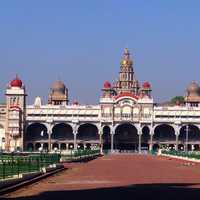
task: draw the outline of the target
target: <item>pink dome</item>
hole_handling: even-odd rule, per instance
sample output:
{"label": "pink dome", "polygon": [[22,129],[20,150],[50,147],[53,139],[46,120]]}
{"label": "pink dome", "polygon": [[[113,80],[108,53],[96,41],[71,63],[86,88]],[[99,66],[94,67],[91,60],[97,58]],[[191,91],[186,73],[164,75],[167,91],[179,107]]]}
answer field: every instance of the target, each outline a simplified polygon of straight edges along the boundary
{"label": "pink dome", "polygon": [[106,81],[104,83],[104,88],[109,89],[107,88],[111,88],[111,86],[110,82]]}
{"label": "pink dome", "polygon": [[144,82],[142,86],[143,88],[147,89],[151,88],[151,86],[149,82]]}

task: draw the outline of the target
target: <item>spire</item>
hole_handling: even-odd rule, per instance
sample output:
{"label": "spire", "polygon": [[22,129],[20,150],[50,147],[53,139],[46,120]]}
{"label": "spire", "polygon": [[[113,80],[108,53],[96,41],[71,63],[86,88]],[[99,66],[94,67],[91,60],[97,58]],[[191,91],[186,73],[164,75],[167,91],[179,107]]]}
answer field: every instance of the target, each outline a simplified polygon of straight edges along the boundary
{"label": "spire", "polygon": [[128,48],[126,48],[125,47],[123,56],[121,60],[121,65],[132,66],[132,62],[133,64],[131,57],[130,59],[130,54]]}
{"label": "spire", "polygon": [[124,51],[124,57],[125,59],[129,59],[130,54],[128,48],[125,48]]}

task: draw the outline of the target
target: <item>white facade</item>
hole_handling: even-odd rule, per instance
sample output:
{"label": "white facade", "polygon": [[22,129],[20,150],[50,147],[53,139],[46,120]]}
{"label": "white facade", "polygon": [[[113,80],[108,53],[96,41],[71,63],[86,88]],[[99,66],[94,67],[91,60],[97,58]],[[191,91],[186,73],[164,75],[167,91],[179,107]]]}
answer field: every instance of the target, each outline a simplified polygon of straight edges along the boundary
{"label": "white facade", "polygon": [[65,150],[69,149],[86,148],[94,148],[99,147],[103,149],[118,150],[135,150],[140,151],[144,149],[151,149],[164,146],[170,148],[182,150],[187,147],[191,150],[200,150],[200,107],[198,101],[199,95],[199,87],[194,83],[189,89],[189,94],[193,94],[187,97],[190,101],[183,105],[163,106],[156,106],[151,95],[151,86],[147,81],[140,86],[139,83],[135,78],[134,72],[128,50],[126,49],[121,62],[119,80],[112,85],[107,80],[104,84],[100,101],[98,105],[79,105],[78,102],[68,105],[68,91],[64,85],[59,81],[51,88],[52,92],[50,96],[51,98],[48,104],[43,104],[41,98],[37,96],[33,105],[26,105],[26,91],[21,81],[17,78],[12,81],[6,91],[6,105],[0,105],[0,149],[15,150],[15,149],[32,150],[45,149],[51,151],[57,149]]}

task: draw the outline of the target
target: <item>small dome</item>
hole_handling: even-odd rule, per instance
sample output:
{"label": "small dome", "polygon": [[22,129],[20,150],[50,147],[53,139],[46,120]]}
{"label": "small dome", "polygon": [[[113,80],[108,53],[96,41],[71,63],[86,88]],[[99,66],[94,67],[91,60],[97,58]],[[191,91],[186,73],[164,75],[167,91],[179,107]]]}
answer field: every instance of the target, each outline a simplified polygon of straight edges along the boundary
{"label": "small dome", "polygon": [[18,77],[17,75],[16,78],[11,81],[10,84],[11,87],[17,87],[21,88],[23,83],[22,82]]}
{"label": "small dome", "polygon": [[198,82],[192,81],[187,88],[187,92],[190,94],[199,94],[200,90],[200,88],[198,84],[196,83]]}
{"label": "small dome", "polygon": [[64,94],[66,89],[66,87],[62,81],[57,81],[55,82],[54,82],[51,88],[53,92],[62,93]]}
{"label": "small dome", "polygon": [[150,83],[148,82],[144,82],[142,86],[144,89],[150,89],[151,87]]}
{"label": "small dome", "polygon": [[111,83],[109,81],[105,81],[104,84],[104,88],[107,89],[111,88]]}

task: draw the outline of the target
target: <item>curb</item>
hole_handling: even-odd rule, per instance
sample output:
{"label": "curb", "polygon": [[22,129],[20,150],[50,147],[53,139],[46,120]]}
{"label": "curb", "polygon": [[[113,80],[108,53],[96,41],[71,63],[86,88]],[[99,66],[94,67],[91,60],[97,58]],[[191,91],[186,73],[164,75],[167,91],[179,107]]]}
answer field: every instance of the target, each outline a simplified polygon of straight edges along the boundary
{"label": "curb", "polygon": [[64,169],[64,165],[62,168],[59,168],[55,170],[49,172],[35,177],[36,178],[29,179],[18,183],[11,186],[6,187],[0,190],[0,195],[3,195],[14,191],[20,188],[34,183],[40,181],[40,180],[48,177],[52,175],[60,172],[66,169],[65,167]]}
{"label": "curb", "polygon": [[185,161],[197,163],[200,163],[200,160],[198,160],[190,158],[183,157],[170,155],[162,154],[158,155],[161,156],[170,158],[172,158]]}

